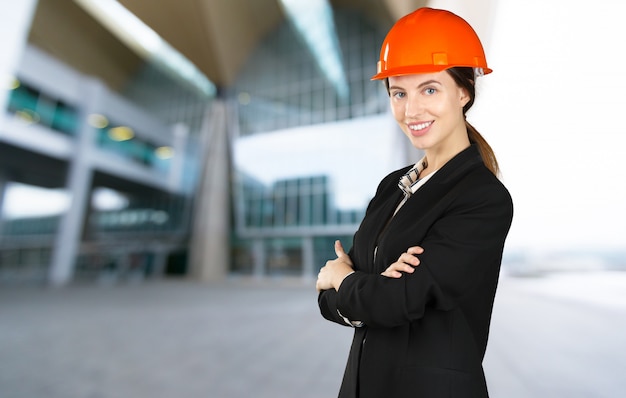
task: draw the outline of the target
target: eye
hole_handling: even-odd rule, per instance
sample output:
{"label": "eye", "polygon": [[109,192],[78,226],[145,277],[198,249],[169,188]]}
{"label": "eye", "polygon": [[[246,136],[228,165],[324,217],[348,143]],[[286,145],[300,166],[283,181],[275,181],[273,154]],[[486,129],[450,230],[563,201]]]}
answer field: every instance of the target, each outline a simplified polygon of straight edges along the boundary
{"label": "eye", "polygon": [[425,89],[424,92],[427,95],[431,95],[435,94],[437,90],[435,88],[429,87]]}
{"label": "eye", "polygon": [[392,92],[392,96],[397,99],[401,99],[405,97],[407,95],[404,92],[400,91],[395,91],[397,92]]}

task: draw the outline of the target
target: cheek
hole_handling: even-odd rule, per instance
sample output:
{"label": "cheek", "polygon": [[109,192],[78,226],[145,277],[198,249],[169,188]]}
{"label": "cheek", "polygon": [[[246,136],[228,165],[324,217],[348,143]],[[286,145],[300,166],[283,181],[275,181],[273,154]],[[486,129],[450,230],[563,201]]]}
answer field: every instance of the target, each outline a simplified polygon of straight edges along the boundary
{"label": "cheek", "polygon": [[391,101],[390,99],[390,107],[392,114],[396,120],[399,120],[403,118],[404,114],[404,109],[402,105],[392,99]]}
{"label": "cheek", "polygon": [[436,112],[440,117],[445,115],[451,117],[456,117],[456,115],[463,115],[463,109],[462,111],[463,106],[462,102],[457,98],[449,98],[445,101],[441,101],[437,106],[433,108],[433,112]]}

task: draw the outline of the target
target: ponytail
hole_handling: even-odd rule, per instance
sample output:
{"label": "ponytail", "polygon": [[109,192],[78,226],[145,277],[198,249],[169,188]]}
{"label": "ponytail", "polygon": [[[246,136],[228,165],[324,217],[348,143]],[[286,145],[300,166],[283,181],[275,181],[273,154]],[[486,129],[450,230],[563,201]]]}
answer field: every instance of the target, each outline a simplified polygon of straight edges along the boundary
{"label": "ponytail", "polygon": [[[481,134],[466,120],[465,122],[470,142],[477,145],[484,164],[494,175],[499,176],[499,166],[494,151]],[[470,67],[454,67],[447,70],[458,86],[466,90],[470,99],[463,109],[464,116],[474,103],[475,95],[475,80],[474,69]]]}
{"label": "ponytail", "polygon": [[479,152],[485,165],[494,175],[499,176],[500,171],[499,167],[494,151],[488,143],[484,138],[469,122],[465,121],[470,142],[474,144],[478,147]]}

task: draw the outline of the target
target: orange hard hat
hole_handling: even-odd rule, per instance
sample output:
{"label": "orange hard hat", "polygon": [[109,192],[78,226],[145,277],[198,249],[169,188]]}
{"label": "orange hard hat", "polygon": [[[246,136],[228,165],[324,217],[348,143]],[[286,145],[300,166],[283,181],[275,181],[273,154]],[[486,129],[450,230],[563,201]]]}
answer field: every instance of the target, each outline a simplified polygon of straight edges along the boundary
{"label": "orange hard hat", "polygon": [[420,8],[398,20],[387,34],[382,46],[376,74],[371,79],[376,80],[394,76],[421,73],[434,73],[453,67],[472,67],[478,69],[478,74],[487,74],[493,72],[487,65],[482,45],[475,31],[464,19],[449,11],[429,8]]}

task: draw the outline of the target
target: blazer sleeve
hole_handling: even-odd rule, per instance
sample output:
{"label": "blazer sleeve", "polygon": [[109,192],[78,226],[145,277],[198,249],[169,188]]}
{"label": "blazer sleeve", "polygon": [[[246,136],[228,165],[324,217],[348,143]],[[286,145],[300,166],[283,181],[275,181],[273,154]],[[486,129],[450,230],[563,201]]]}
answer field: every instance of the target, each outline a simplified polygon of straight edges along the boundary
{"label": "blazer sleeve", "polygon": [[504,242],[511,224],[513,207],[509,193],[504,188],[495,190],[483,187],[465,195],[460,195],[432,225],[422,242],[413,243],[424,247],[424,253],[419,256],[420,264],[413,273],[404,274],[401,278],[388,278],[381,275],[358,272],[345,279],[333,300],[341,314],[351,319],[359,319],[371,327],[393,327],[402,325],[421,318],[429,307],[444,310],[454,309],[463,297],[470,294],[486,276],[496,277],[499,270]]}
{"label": "blazer sleeve", "polygon": [[[334,289],[328,289],[320,292],[318,296],[318,305],[322,316],[326,319],[344,326],[350,327],[355,325],[349,325],[341,315],[346,316],[337,309],[337,291]],[[366,214],[369,213],[373,203],[379,198],[381,191],[393,184],[397,179],[400,172],[403,173],[404,169],[399,172],[392,173],[385,177],[378,185],[375,196],[370,202],[366,210]],[[354,263],[355,260],[354,250],[354,243],[348,254]],[[359,318],[346,317],[353,321]],[[358,270],[360,265],[354,264],[356,270]]]}
{"label": "blazer sleeve", "polygon": [[[344,326],[352,327],[353,325],[347,323],[346,319],[342,317],[337,307],[337,291],[334,289],[330,289],[321,291],[318,296],[318,305],[322,316],[326,319]],[[348,254],[352,259],[352,248]]]}
{"label": "blazer sleeve", "polygon": [[350,326],[340,315],[337,308],[337,291],[334,289],[328,289],[320,292],[318,296],[318,304],[321,313],[324,318],[328,320],[339,324],[343,326],[350,327]]}

